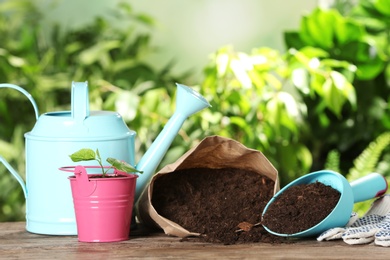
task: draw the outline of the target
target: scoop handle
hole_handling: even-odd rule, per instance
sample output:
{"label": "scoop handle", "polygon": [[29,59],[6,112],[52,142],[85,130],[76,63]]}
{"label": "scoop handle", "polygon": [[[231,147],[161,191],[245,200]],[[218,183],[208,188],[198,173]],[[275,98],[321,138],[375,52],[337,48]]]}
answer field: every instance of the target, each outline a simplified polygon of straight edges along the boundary
{"label": "scoop handle", "polygon": [[382,195],[387,191],[388,185],[387,181],[384,176],[378,173],[371,173],[350,183],[353,193],[354,198],[354,202],[360,202],[374,198]]}

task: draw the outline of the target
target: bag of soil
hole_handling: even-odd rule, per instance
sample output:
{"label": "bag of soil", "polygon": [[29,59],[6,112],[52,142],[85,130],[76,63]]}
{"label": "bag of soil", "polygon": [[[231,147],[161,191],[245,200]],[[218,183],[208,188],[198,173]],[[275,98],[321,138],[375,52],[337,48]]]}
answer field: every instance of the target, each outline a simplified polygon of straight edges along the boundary
{"label": "bag of soil", "polygon": [[220,231],[211,230],[222,222],[230,221],[229,218],[233,218],[231,223],[222,223],[222,225],[228,225],[231,232],[236,233],[243,230],[247,231],[254,226],[260,226],[261,214],[266,204],[279,189],[279,183],[278,172],[264,155],[259,151],[248,148],[234,140],[218,136],[211,136],[202,140],[199,144],[188,151],[174,163],[167,165],[154,175],[138,201],[137,208],[137,216],[140,222],[147,226],[160,228],[164,230],[165,234],[181,237],[196,236]]}

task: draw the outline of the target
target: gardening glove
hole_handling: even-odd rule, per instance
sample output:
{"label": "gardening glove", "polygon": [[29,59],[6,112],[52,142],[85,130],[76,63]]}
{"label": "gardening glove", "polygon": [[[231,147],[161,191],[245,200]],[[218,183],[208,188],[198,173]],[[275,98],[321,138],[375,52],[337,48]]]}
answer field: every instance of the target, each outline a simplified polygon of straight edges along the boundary
{"label": "gardening glove", "polygon": [[373,242],[377,245],[386,246],[390,246],[390,195],[386,195],[376,200],[375,200],[368,212],[361,218],[359,219],[348,228],[347,229],[342,236],[342,239],[348,244],[364,244],[368,243]]}
{"label": "gardening glove", "polygon": [[386,195],[374,201],[371,207],[363,217],[355,221],[350,221],[345,228],[334,228],[326,231],[317,238],[317,241],[338,239],[342,238],[347,244],[366,244],[374,241],[375,244],[383,246],[390,246],[390,195]]}
{"label": "gardening glove", "polygon": [[320,235],[317,239],[318,241],[329,240],[341,239],[342,237],[342,236],[347,229],[349,227],[358,220],[358,216],[356,212],[352,212],[349,220],[345,227],[337,227],[327,230]]}

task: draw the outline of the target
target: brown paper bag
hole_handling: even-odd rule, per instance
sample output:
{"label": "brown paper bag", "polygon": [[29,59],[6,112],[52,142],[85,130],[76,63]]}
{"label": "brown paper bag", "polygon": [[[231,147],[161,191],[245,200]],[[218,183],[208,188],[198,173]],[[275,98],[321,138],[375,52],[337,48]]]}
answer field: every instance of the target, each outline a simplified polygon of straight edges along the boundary
{"label": "brown paper bag", "polygon": [[210,168],[214,169],[233,168],[244,169],[258,173],[269,178],[275,182],[274,189],[275,194],[280,188],[279,183],[278,172],[264,155],[259,151],[252,149],[246,147],[240,143],[234,140],[218,136],[211,136],[204,139],[195,147],[188,151],[175,162],[166,166],[153,176],[149,184],[145,189],[138,202],[136,210],[138,219],[147,226],[161,227],[166,234],[180,237],[197,236],[201,234],[188,231],[176,223],[158,214],[152,204],[153,184],[160,176],[179,170],[194,168]]}

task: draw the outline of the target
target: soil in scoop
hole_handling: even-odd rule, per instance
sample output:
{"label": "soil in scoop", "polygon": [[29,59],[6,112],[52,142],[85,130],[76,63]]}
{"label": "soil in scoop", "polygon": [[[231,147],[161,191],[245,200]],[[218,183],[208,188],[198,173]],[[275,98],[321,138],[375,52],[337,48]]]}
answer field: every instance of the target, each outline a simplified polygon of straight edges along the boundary
{"label": "soil in scoop", "polygon": [[290,187],[278,196],[268,207],[263,217],[262,224],[274,232],[284,234],[294,234],[308,229],[316,225],[329,215],[340,199],[340,192],[335,189],[320,182],[316,182],[309,184],[302,184]]}
{"label": "soil in scoop", "polygon": [[259,242],[276,243],[282,239],[270,234],[260,225],[262,211],[267,203],[273,197],[274,181],[254,172],[237,169],[218,169],[198,168],[177,171],[163,175],[154,181],[152,200],[152,204],[159,214],[183,227],[191,232],[201,233],[200,240],[205,242],[229,244]]}

